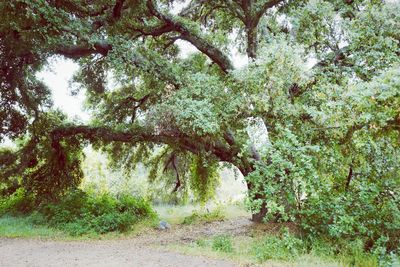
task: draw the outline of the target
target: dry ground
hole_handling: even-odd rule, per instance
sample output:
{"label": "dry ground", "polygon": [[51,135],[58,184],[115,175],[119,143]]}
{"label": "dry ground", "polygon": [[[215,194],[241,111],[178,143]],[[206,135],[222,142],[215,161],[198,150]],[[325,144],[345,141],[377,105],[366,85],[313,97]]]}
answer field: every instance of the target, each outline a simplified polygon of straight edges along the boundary
{"label": "dry ground", "polygon": [[8,267],[31,266],[116,266],[120,267],[127,266],[219,266],[236,266],[233,262],[210,259],[202,256],[191,256],[165,250],[163,246],[168,244],[177,243],[189,243],[199,238],[221,234],[240,235],[244,235],[256,227],[247,217],[239,217],[231,220],[186,226],[178,225],[167,231],[151,230],[134,237],[128,237],[123,239],[113,240],[79,241],[62,241],[31,239],[0,239],[0,266]]}

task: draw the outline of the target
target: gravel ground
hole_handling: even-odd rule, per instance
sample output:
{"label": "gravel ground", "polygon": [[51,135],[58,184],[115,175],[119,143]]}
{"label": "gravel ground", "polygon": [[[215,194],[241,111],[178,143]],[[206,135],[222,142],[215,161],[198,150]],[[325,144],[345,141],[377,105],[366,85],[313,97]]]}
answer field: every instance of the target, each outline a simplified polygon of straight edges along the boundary
{"label": "gravel ground", "polygon": [[55,266],[116,266],[120,267],[127,266],[139,266],[143,267],[152,266],[219,266],[223,267],[234,266],[234,264],[229,262],[209,259],[204,257],[190,256],[180,254],[137,245],[136,242],[131,243],[129,240],[113,241],[81,241],[67,242],[19,239],[0,239],[0,266],[5,267],[13,267],[28,266],[32,267]]}
{"label": "gravel ground", "polygon": [[200,237],[206,236],[210,236],[222,233],[237,235],[245,234],[251,227],[251,222],[246,218],[238,218],[231,220],[218,222],[214,222],[201,225],[177,226],[168,231],[152,230],[142,234],[140,236],[117,240],[79,241],[58,241],[34,239],[16,239],[0,238],[0,267],[41,266],[116,266],[120,267],[129,266],[138,266],[142,267],[153,266],[218,266],[222,267],[235,266],[232,262],[211,259],[199,256],[190,256],[155,248],[160,247],[165,244],[176,243],[189,243]]}

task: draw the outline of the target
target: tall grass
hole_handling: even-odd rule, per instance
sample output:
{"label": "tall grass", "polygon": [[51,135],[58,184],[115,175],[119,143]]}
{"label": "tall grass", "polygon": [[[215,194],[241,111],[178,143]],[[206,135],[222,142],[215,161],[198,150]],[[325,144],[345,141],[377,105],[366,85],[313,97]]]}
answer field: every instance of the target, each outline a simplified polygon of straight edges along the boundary
{"label": "tall grass", "polygon": [[47,238],[60,238],[65,237],[65,233],[61,231],[45,225],[36,225],[35,220],[32,216],[18,216],[4,215],[0,217],[0,237],[5,237],[12,238],[19,237],[30,238],[34,237]]}

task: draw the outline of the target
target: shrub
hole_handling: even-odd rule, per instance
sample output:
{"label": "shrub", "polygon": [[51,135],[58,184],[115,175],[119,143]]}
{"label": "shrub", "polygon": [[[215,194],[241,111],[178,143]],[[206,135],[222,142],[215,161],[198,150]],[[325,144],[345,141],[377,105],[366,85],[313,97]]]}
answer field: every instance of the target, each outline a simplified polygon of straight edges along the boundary
{"label": "shrub", "polygon": [[195,211],[189,216],[185,217],[182,223],[182,224],[189,225],[195,223],[206,222],[221,221],[225,219],[225,217],[221,209],[217,208],[210,212],[208,210],[207,212]]}
{"label": "shrub", "polygon": [[104,233],[117,231],[122,232],[128,231],[134,224],[143,219],[155,217],[155,213],[148,202],[143,199],[128,195],[122,195],[116,198],[108,194],[94,195],[90,195],[79,190],[75,190],[64,196],[59,202],[46,204],[41,207],[40,211],[45,217],[50,225],[63,230],[72,235],[80,235],[90,233],[104,234]]}
{"label": "shrub", "polygon": [[299,255],[304,251],[305,246],[302,240],[290,234],[287,230],[283,230],[281,236],[267,236],[261,241],[256,242],[253,247],[253,252],[257,260],[261,262],[272,259],[277,260],[290,260]]}
{"label": "shrub", "polygon": [[230,237],[226,235],[219,235],[215,237],[214,238],[212,244],[212,249],[215,251],[217,251],[229,253],[233,252],[233,246],[231,237]]}
{"label": "shrub", "polygon": [[11,213],[15,214],[22,213],[24,214],[29,212],[32,211],[35,205],[34,202],[34,197],[30,194],[27,193],[25,189],[21,188],[18,188],[14,193],[9,196],[4,196],[0,198],[0,214]]}
{"label": "shrub", "polygon": [[340,194],[330,194],[326,192],[323,198],[317,196],[309,198],[305,204],[301,213],[301,226],[304,231],[312,236],[326,236],[337,240],[345,238],[349,240],[359,238],[363,239],[365,249],[372,250],[377,246],[384,247],[388,252],[396,250],[400,245],[400,209],[397,200],[389,194],[383,194],[381,190],[375,186],[365,185],[349,192],[344,192]]}

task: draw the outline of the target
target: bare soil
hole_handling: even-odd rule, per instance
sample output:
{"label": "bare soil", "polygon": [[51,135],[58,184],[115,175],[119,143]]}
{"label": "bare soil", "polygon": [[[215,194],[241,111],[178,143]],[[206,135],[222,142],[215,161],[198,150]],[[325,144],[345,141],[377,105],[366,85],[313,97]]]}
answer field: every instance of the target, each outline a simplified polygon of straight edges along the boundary
{"label": "bare soil", "polygon": [[108,266],[138,266],[142,267],[153,266],[228,266],[236,266],[233,262],[212,259],[200,256],[191,256],[169,251],[162,247],[168,244],[189,243],[201,238],[220,234],[239,235],[247,235],[256,232],[276,232],[283,224],[271,224],[263,225],[253,224],[246,216],[233,219],[193,225],[177,225],[168,230],[162,230],[152,229],[133,237],[131,236],[116,240],[70,241],[62,241],[31,239],[18,239],[0,238],[0,266],[5,267],[36,266]]}
{"label": "bare soil", "polygon": [[0,266],[8,267],[31,266],[120,266],[190,266],[234,266],[233,264],[225,261],[214,260],[203,257],[188,256],[177,253],[159,250],[139,245],[134,243],[132,244],[126,240],[120,241],[98,241],[88,242],[86,241],[62,242],[35,240],[13,239],[0,239]]}
{"label": "bare soil", "polygon": [[134,237],[128,237],[124,239],[112,240],[78,241],[62,241],[31,239],[20,239],[0,238],[0,266],[5,267],[34,266],[114,266],[120,267],[127,266],[219,266],[236,266],[232,262],[210,259],[205,257],[195,256],[190,256],[164,250],[163,245],[180,242],[184,243],[189,242],[203,236],[208,236],[223,233],[241,234],[248,230],[245,229],[252,223],[246,218],[239,218],[233,220],[196,225],[184,226],[173,226],[172,229],[163,231],[155,229],[146,232]]}

